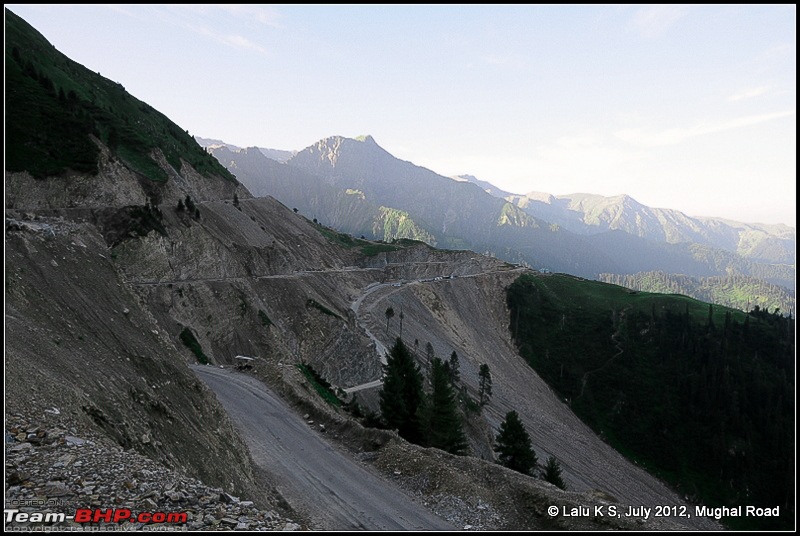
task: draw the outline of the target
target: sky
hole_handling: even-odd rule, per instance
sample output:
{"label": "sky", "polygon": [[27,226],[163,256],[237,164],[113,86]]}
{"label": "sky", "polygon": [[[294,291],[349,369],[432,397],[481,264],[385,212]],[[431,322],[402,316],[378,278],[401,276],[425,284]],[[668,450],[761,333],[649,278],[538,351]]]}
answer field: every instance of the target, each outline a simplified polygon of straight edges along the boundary
{"label": "sky", "polygon": [[133,95],[153,106],[192,134],[237,145],[300,150],[332,135],[352,137],[369,134],[391,154],[448,176],[468,173],[510,192],[628,194],[648,206],[677,209],[694,216],[713,216],[748,222],[796,224],[796,7],[792,5],[503,6],[141,5],[7,5],[67,56],[123,86]]}

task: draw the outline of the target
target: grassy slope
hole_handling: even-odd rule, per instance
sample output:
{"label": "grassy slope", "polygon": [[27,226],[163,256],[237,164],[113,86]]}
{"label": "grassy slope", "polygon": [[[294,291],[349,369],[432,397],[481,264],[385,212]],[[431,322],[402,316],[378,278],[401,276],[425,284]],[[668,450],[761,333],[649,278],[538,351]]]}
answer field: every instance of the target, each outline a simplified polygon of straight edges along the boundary
{"label": "grassy slope", "polygon": [[91,140],[90,134],[103,141],[128,166],[153,181],[166,181],[167,175],[150,156],[155,147],[160,149],[174,169],[181,170],[181,159],[189,162],[198,172],[234,180],[233,176],[194,141],[192,137],[156,110],[128,94],[123,87],[89,70],[60,53],[40,34],[23,20],[6,9],[6,170],[11,171],[28,171],[36,178],[63,174],[69,170],[85,173],[96,173],[97,147]]}
{"label": "grassy slope", "polygon": [[569,401],[574,411],[614,447],[703,504],[715,506],[745,504],[780,506],[786,515],[774,525],[762,519],[728,519],[732,526],[743,528],[785,527],[793,504],[794,322],[771,314],[749,315],[682,296],[635,292],[617,286],[561,275],[544,277],[522,276],[509,288],[508,300],[511,311],[511,328],[523,356],[562,397]]}
{"label": "grassy slope", "polygon": [[678,274],[667,274],[663,272],[641,272],[633,275],[600,274],[601,281],[625,286],[629,288],[648,292],[679,293],[704,301],[748,311],[752,310],[755,306],[772,311],[776,308],[783,312],[795,311],[795,298],[786,288],[771,284],[754,277],[738,275],[703,277],[694,277]]}
{"label": "grassy slope", "polygon": [[379,242],[355,238],[353,236],[319,225],[318,228],[319,232],[331,242],[337,245],[348,249],[358,247],[361,253],[367,257],[374,256],[382,252],[396,251],[400,249],[418,246],[426,246],[432,249],[430,245],[422,241],[406,238],[400,238],[392,240],[391,243]]}

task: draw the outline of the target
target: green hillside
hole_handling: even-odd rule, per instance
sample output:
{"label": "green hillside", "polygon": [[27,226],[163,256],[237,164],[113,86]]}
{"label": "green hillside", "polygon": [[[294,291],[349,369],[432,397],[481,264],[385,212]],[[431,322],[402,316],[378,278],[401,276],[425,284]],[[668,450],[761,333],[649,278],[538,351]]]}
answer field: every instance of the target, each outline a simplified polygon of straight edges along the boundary
{"label": "green hillside", "polygon": [[758,278],[742,275],[715,276],[709,277],[694,277],[678,274],[673,274],[657,271],[655,272],[642,272],[630,275],[610,274],[600,274],[599,280],[640,291],[681,294],[703,301],[747,311],[751,311],[756,307],[770,311],[777,309],[783,313],[795,312],[795,297],[786,288],[771,284]]}
{"label": "green hillside", "polygon": [[711,305],[683,296],[645,293],[565,275],[540,276],[524,275],[509,287],[510,327],[522,355],[579,416],[614,447],[671,484],[698,504],[710,506],[754,505],[781,509],[781,518],[729,518],[725,521],[733,528],[790,528],[794,510],[794,320],[763,311],[751,314]]}
{"label": "green hillside", "polygon": [[133,170],[154,181],[166,181],[167,174],[150,155],[156,149],[160,149],[171,166],[180,171],[183,159],[201,173],[235,180],[233,176],[210,155],[188,134],[159,112],[128,94],[120,84],[111,81],[71,60],[59,52],[40,33],[6,8],[6,36],[5,59],[6,85],[6,171],[27,171],[37,178],[64,174],[69,171],[96,175],[99,150],[92,136],[106,144],[117,157]]}

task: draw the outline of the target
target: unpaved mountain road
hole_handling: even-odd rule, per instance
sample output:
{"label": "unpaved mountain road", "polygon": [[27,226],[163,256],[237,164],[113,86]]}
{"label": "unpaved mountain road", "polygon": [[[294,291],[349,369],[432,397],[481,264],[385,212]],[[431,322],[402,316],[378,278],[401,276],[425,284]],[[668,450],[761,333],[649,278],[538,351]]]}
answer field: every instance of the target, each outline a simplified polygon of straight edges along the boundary
{"label": "unpaved mountain road", "polygon": [[[411,285],[452,281],[451,277],[439,277],[437,278],[423,278],[410,281],[404,280],[379,283],[374,283],[366,288],[351,304],[350,308],[354,312],[357,324],[369,337],[373,341],[377,353],[380,360],[383,365],[387,365],[386,356],[389,350],[370,329],[367,323],[365,323],[360,315],[360,308],[364,300],[370,295],[376,291],[390,287],[397,287],[389,293],[399,292],[404,286]],[[378,379],[359,385],[343,389],[345,392],[351,394],[363,390],[383,386],[382,378]],[[493,273],[498,273],[495,271],[490,271],[460,276],[462,279],[467,278],[473,278]],[[517,272],[521,273],[527,270],[523,268],[515,268],[511,270],[500,270],[503,272]],[[387,294],[384,299],[389,295]]]}
{"label": "unpaved mountain road", "polygon": [[228,370],[196,365],[191,369],[213,390],[247,443],[255,463],[269,472],[277,479],[274,485],[295,510],[314,522],[313,530],[422,530],[451,531],[457,529],[415,502],[399,488],[380,478],[321,438],[283,401],[254,378]]}

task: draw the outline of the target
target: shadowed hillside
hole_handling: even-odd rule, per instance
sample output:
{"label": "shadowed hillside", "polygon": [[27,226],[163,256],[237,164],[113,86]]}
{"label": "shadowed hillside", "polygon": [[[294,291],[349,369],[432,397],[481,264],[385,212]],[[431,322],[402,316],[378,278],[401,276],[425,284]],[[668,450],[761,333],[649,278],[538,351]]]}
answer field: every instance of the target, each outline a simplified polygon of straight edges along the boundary
{"label": "shadowed hillside", "polygon": [[512,332],[522,355],[575,412],[608,442],[703,504],[714,506],[747,504],[773,508],[778,504],[788,514],[780,519],[727,518],[731,526],[743,528],[788,528],[794,505],[793,479],[794,469],[794,320],[759,310],[751,314],[706,304],[686,297],[636,292],[599,282],[581,281],[564,274],[538,278],[524,275],[508,288]]}
{"label": "shadowed hillside", "polygon": [[[303,191],[323,209],[328,186],[343,189],[348,202],[335,217],[356,213],[382,242],[341,233],[315,213],[302,214],[272,197],[255,198],[237,181],[210,161],[191,139],[175,133],[167,120],[106,81],[63,58],[35,31],[7,12],[8,47],[23,69],[10,73],[41,85],[28,99],[31,121],[17,110],[7,116],[7,151],[17,151],[17,163],[6,171],[6,236],[8,255],[6,290],[6,396],[8,449],[29,465],[7,466],[7,480],[16,493],[35,493],[31,480],[57,467],[43,453],[39,420],[47,419],[63,438],[68,431],[111,441],[177,471],[200,477],[219,488],[196,500],[216,512],[184,528],[247,527],[247,521],[229,517],[219,503],[243,505],[251,499],[268,508],[293,511],[282,494],[284,449],[266,439],[251,443],[252,430],[228,415],[194,370],[216,371],[218,382],[240,381],[287,402],[264,412],[257,396],[240,411],[258,414],[259,432],[277,419],[318,439],[322,450],[338,452],[401,490],[388,500],[417,502],[448,523],[488,530],[720,528],[709,518],[572,516],[565,513],[578,506],[614,507],[671,505],[689,507],[681,495],[621,455],[575,415],[558,390],[549,387],[519,354],[512,341],[506,290],[527,269],[465,249],[437,249],[412,237],[454,248],[467,243],[480,250],[519,259],[545,259],[587,270],[578,254],[590,251],[582,237],[545,224],[471,184],[457,183],[389,155],[371,140],[329,139],[296,155],[298,167],[271,162],[258,150],[243,152],[301,200]],[[463,392],[474,398],[479,390],[482,365],[491,366],[495,393],[471,416],[466,436],[470,455],[456,458],[438,449],[412,446],[392,430],[373,429],[375,417],[357,411],[345,388],[358,393],[367,409],[373,408],[385,370],[383,349],[399,336],[407,339],[409,348],[431,348],[431,354],[414,351],[416,367],[434,366],[433,357],[459,351]],[[100,507],[125,501],[115,488],[141,491],[130,508],[191,508],[186,495],[167,483],[151,489],[142,486],[142,474],[111,465],[87,477],[79,474],[85,451],[70,443],[71,455],[58,461],[72,480],[41,483],[46,500],[65,490]],[[559,458],[568,491],[497,465],[493,445],[504,414],[517,410],[540,454]],[[345,480],[330,463],[323,478],[311,473],[312,493],[299,511],[306,527],[314,527],[314,503],[341,508],[341,488],[360,486],[358,479]],[[728,418],[719,402],[736,399],[750,388],[734,365],[737,392],[729,391],[724,369],[709,363],[715,377],[713,410]],[[568,287],[553,293],[588,319],[609,317],[607,310]],[[751,325],[757,343],[784,352],[785,341]],[[777,396],[764,410],[780,417],[787,401]],[[618,332],[598,331],[597,348],[605,349]],[[755,346],[745,337],[739,343],[743,362]],[[671,357],[682,363],[695,355],[683,346]],[[560,336],[552,322],[540,339]],[[51,146],[50,133],[73,136]],[[399,203],[387,203],[391,190],[402,191]],[[762,428],[749,427],[754,445]],[[29,51],[33,70],[23,75]],[[354,517],[341,530],[360,526]],[[304,453],[302,439],[290,446]],[[600,254],[603,267],[615,264]],[[634,368],[624,374],[649,374]]]}

